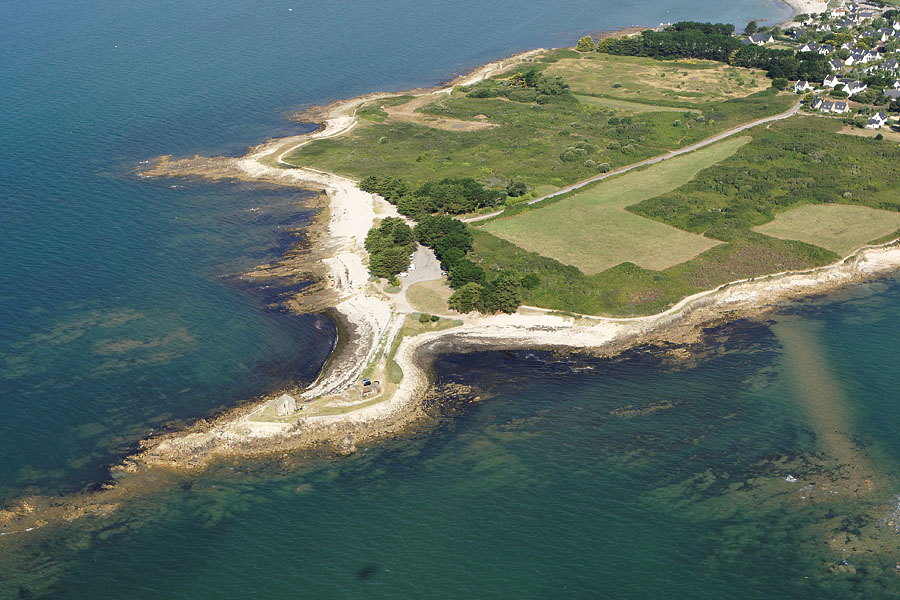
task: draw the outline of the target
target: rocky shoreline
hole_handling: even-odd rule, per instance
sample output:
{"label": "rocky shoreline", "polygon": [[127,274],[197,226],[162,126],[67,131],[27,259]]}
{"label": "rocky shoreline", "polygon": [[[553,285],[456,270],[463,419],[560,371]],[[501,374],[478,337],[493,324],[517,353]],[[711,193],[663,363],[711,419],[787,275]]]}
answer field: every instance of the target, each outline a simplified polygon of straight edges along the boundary
{"label": "rocky shoreline", "polygon": [[[118,484],[63,498],[25,498],[0,512],[0,533],[9,534],[93,514],[108,514],[126,499],[172,478],[175,471],[204,469],[217,460],[317,449],[343,455],[352,453],[358,444],[395,436],[427,421],[426,406],[436,402],[427,396],[433,381],[430,356],[446,352],[509,349],[543,349],[611,356],[636,347],[683,346],[699,341],[704,329],[735,319],[762,315],[792,299],[822,293],[891,273],[900,268],[900,248],[896,242],[865,248],[832,265],[800,272],[783,273],[731,283],[689,297],[656,316],[617,319],[582,315],[564,316],[526,307],[514,315],[466,316],[459,327],[404,338],[394,356],[404,375],[393,395],[381,401],[344,414],[303,418],[292,424],[278,423],[260,424],[250,418],[273,399],[268,397],[196,422],[184,429],[141,440],[138,450],[112,469]],[[211,180],[238,179],[320,190],[329,202],[315,222],[308,247],[289,252],[282,261],[258,267],[248,277],[315,278],[318,283],[307,293],[289,302],[288,307],[299,312],[328,310],[340,328],[336,348],[319,378],[307,390],[284,390],[305,399],[325,395],[350,387],[376,353],[378,342],[396,331],[406,314],[369,283],[362,240],[376,218],[397,215],[393,206],[358,189],[355,181],[317,170],[284,166],[283,157],[311,140],[342,135],[355,127],[354,110],[371,99],[402,94],[372,94],[311,109],[302,115],[324,123],[312,134],[268,141],[239,158],[215,157],[174,160],[163,156],[142,177],[201,177]],[[487,77],[529,58],[533,51],[486,65],[456,80],[453,86]],[[421,94],[444,93],[447,87],[414,92]]]}

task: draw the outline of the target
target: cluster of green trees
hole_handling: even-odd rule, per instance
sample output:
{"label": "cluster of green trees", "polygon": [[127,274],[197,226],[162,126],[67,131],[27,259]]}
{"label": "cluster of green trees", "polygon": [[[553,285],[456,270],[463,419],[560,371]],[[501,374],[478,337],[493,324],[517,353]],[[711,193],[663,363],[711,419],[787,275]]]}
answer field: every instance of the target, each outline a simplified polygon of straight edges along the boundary
{"label": "cluster of green trees", "polygon": [[490,278],[484,269],[466,256],[473,250],[473,236],[465,224],[448,216],[428,216],[421,220],[415,229],[415,235],[419,243],[432,248],[449,276],[449,283],[454,292],[448,302],[450,307],[462,313],[476,311],[490,315],[499,311],[513,313],[522,303],[522,286],[537,285],[534,276],[527,280],[511,272],[502,271]]}
{"label": "cluster of green trees", "polygon": [[365,247],[370,257],[369,271],[375,276],[392,279],[407,268],[410,261],[408,256],[416,250],[416,241],[413,229],[400,218],[389,217],[384,219],[379,226],[369,230],[365,242]]}
{"label": "cluster of green trees", "polygon": [[732,25],[686,22],[680,22],[661,31],[645,31],[639,36],[620,38],[607,38],[598,45],[598,51],[616,55],[641,56],[663,59],[694,58],[724,62],[735,66],[764,69],[770,78],[821,80],[831,73],[827,57],[814,53],[799,53],[792,50],[771,49],[749,44],[744,44],[742,40],[721,32],[733,30]]}
{"label": "cluster of green trees", "polygon": [[360,188],[371,193],[377,193],[396,206],[401,214],[418,220],[428,215],[439,214],[448,214],[453,215],[473,212],[481,208],[498,206],[506,200],[507,192],[487,188],[472,178],[446,178],[439,181],[426,183],[412,191],[409,185],[401,179],[389,176],[372,175],[363,179],[360,184]]}
{"label": "cluster of green trees", "polygon": [[720,35],[729,36],[733,34],[735,30],[735,26],[731,24],[688,21],[682,21],[671,25],[668,29],[675,31],[699,31],[708,35]]}
{"label": "cluster of green trees", "polygon": [[374,193],[382,196],[389,202],[396,205],[398,201],[410,191],[409,185],[402,179],[390,176],[377,176],[373,175],[364,178],[360,183],[360,188],[365,191],[370,193]]}
{"label": "cluster of green trees", "polygon": [[507,81],[498,82],[493,80],[487,80],[469,88],[464,88],[469,98],[483,98],[504,97],[515,102],[546,104],[576,104],[577,100],[571,92],[567,83],[559,76],[547,77],[536,66],[525,71],[516,73]]}

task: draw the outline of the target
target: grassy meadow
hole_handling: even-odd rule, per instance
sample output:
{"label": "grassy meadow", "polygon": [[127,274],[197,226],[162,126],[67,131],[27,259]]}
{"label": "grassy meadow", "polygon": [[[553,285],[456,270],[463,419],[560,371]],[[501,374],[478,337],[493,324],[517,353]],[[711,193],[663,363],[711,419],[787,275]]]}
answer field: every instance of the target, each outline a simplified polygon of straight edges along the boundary
{"label": "grassy meadow", "polygon": [[651,58],[616,56],[598,53],[591,53],[576,57],[560,59],[545,70],[548,75],[558,75],[568,82],[574,93],[651,104],[702,109],[707,104],[746,96],[766,89],[772,84],[763,70],[732,67],[718,62],[699,60],[660,61]]}
{"label": "grassy meadow", "polygon": [[[572,312],[615,315],[633,315],[657,313],[686,295],[738,279],[829,264],[867,242],[892,240],[900,226],[900,200],[894,191],[900,172],[900,149],[892,142],[839,134],[840,122],[799,117],[751,130],[752,141],[714,157],[688,181],[675,181],[677,170],[668,190],[660,190],[666,177],[653,166],[636,174],[635,186],[654,186],[659,195],[641,200],[636,190],[634,203],[618,209],[722,242],[680,263],[655,269],[635,264],[637,254],[618,265],[593,274],[577,257],[551,258],[554,244],[563,245],[580,238],[581,224],[592,213],[588,207],[566,206],[571,202],[586,202],[583,192],[516,217],[495,221],[475,230],[475,259],[491,271],[506,269],[539,275],[540,284],[524,293],[525,303]],[[517,221],[531,224],[533,233],[544,246],[538,252],[528,251],[536,244],[521,233],[516,245],[491,233],[508,235],[502,224],[515,231]],[[566,227],[560,217],[568,211],[570,224],[578,218],[579,227]],[[594,246],[597,252],[610,252],[599,236]],[[602,184],[586,191],[600,201]],[[622,185],[621,204],[628,192]],[[545,239],[555,230],[557,240]]]}
{"label": "grassy meadow", "polygon": [[[808,204],[840,204],[862,206],[894,212],[900,211],[900,199],[896,192],[896,183],[900,178],[900,147],[889,141],[839,134],[840,121],[812,117],[797,117],[751,130],[754,140],[734,155],[701,173],[689,183],[676,190],[641,202],[628,209],[636,214],[690,231],[725,241],[741,236],[750,229],[772,221],[779,213]],[[799,235],[806,224],[797,220]],[[837,232],[830,235],[838,243]]]}
{"label": "grassy meadow", "polygon": [[[437,95],[431,103],[419,106],[420,101],[408,98],[374,101],[360,109],[361,123],[348,136],[311,142],[287,158],[288,163],[332,171],[358,179],[371,175],[389,174],[407,180],[414,185],[446,177],[474,177],[489,185],[504,186],[509,179],[521,178],[532,188],[565,186],[597,174],[600,163],[616,168],[693,143],[746,121],[786,111],[796,99],[792,95],[757,92],[746,86],[745,97],[726,99],[724,94],[709,102],[697,98],[683,105],[694,110],[665,106],[648,111],[646,103],[608,100],[584,96],[569,103],[551,104],[511,101],[505,98],[471,98],[459,88],[450,95]],[[569,51],[549,51],[533,65],[546,71],[572,61]],[[625,72],[635,59],[627,57],[582,60],[589,67],[596,65],[599,74],[609,62],[622,61]],[[562,159],[564,151],[577,145],[585,147],[576,160]],[[510,75],[505,73],[479,86],[502,86]],[[717,72],[708,66],[682,65],[700,73]],[[756,74],[748,70],[738,69],[746,80],[755,80]],[[405,102],[418,104],[413,111],[402,111]],[[460,127],[461,122],[474,124],[470,131]]]}
{"label": "grassy meadow", "polygon": [[443,280],[434,280],[415,283],[406,290],[406,297],[412,308],[418,311],[429,314],[446,314],[450,312],[456,312],[449,309],[447,302],[452,292]]}
{"label": "grassy meadow", "polygon": [[733,154],[744,144],[750,141],[750,137],[734,137],[682,156],[594,184],[556,203],[513,216],[494,220],[485,225],[484,229],[520,247],[577,267],[586,274],[592,275],[624,262],[630,262],[645,268],[660,270],[688,260],[716,245],[717,241],[637,216],[625,210],[627,206],[672,190],[687,182],[698,172]]}
{"label": "grassy meadow", "polygon": [[684,108],[678,107],[663,106],[605,97],[597,96],[582,95],[576,94],[575,96],[580,103],[611,109],[621,113],[630,114],[650,112],[675,112],[679,113],[684,112]]}
{"label": "grassy meadow", "polygon": [[[292,164],[324,169],[360,179],[369,175],[392,175],[415,185],[448,177],[471,177],[497,189],[520,177],[531,190],[526,196],[510,202],[504,215],[472,228],[475,247],[469,258],[482,267],[490,280],[505,272],[537,280],[522,291],[524,303],[568,312],[622,316],[653,314],[668,307],[684,296],[738,279],[829,264],[863,244],[900,230],[900,198],[896,197],[895,182],[900,180],[900,149],[895,142],[840,134],[841,124],[835,120],[800,116],[754,129],[695,152],[611,179],[560,198],[530,206],[516,203],[596,175],[602,165],[613,169],[673,150],[750,121],[786,111],[797,100],[794,94],[775,94],[761,72],[702,61],[663,61],[558,50],[545,53],[533,63],[548,77],[561,76],[573,93],[540,104],[509,88],[509,73],[429,100],[407,97],[372,102],[360,110],[361,123],[347,136],[311,142],[287,159]],[[410,302],[425,312],[440,312],[448,295],[426,286],[411,287]]]}
{"label": "grassy meadow", "polygon": [[900,213],[874,209],[862,206],[826,204],[824,205],[805,205],[778,214],[771,222],[752,228],[756,231],[777,238],[798,240],[826,248],[844,256],[862,246],[891,234],[900,228]]}

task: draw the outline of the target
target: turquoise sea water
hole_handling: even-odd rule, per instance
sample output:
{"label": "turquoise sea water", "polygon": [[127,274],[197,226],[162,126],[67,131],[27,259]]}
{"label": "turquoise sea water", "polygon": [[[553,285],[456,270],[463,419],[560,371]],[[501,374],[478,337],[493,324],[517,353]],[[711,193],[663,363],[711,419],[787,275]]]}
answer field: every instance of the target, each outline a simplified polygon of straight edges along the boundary
{"label": "turquoise sea water", "polygon": [[[880,470],[893,474],[900,459],[900,446],[891,426],[900,416],[896,393],[900,378],[890,364],[900,338],[900,278],[790,308],[770,323],[739,322],[713,330],[689,361],[672,361],[655,352],[636,351],[609,361],[520,351],[443,356],[436,363],[442,380],[473,384],[484,400],[462,407],[409,438],[363,447],[357,455],[340,461],[312,458],[227,466],[126,506],[110,523],[77,522],[65,532],[36,532],[29,562],[40,567],[24,579],[49,578],[52,597],[191,598],[249,597],[272,598],[568,598],[892,598],[900,589],[891,564],[858,576],[829,575],[824,564],[834,560],[815,525],[829,512],[856,519],[853,503],[792,507],[754,491],[791,473],[766,463],[776,457],[808,455],[816,450],[815,432],[801,391],[796,390],[784,365],[791,360],[775,334],[781,322],[801,323],[826,361],[810,367],[841,374],[838,392],[850,414],[853,433]],[[640,408],[666,401],[672,407],[645,414],[616,411],[625,406]],[[891,512],[888,504],[875,511],[878,518]]]}
{"label": "turquoise sea water", "polygon": [[[334,327],[322,316],[293,317],[267,308],[282,290],[248,285],[233,275],[280,255],[309,217],[308,194],[237,184],[139,180],[133,173],[139,162],[160,154],[238,153],[253,142],[310,128],[283,119],[293,109],[365,92],[432,84],[480,63],[526,48],[570,44],[583,34],[625,25],[683,19],[744,21],[787,16],[785,6],[758,0],[723,2],[515,2],[257,3],[238,1],[185,3],[9,2],[0,4],[0,80],[5,82],[0,148],[0,504],[27,492],[52,493],[80,489],[105,478],[105,468],[151,430],[174,419],[195,418],[292,380],[313,379],[334,341]],[[129,504],[110,521],[77,523],[65,531],[35,532],[15,571],[0,573],[0,597],[218,598],[483,597],[890,597],[898,588],[888,570],[829,577],[816,523],[822,512],[731,495],[730,483],[784,476],[761,465],[771,456],[809,454],[818,448],[808,405],[785,372],[786,356],[774,325],[739,323],[717,331],[686,365],[640,351],[612,361],[564,359],[528,352],[443,356],[435,366],[441,380],[472,383],[484,398],[411,437],[368,447],[348,460],[312,458],[229,466]],[[851,420],[847,426],[889,481],[900,459],[893,433],[899,377],[893,363],[900,332],[900,283],[890,280],[792,308],[784,318],[803,325],[837,382]],[[661,401],[673,406],[647,415],[613,412]],[[714,484],[696,483],[709,472]]]}

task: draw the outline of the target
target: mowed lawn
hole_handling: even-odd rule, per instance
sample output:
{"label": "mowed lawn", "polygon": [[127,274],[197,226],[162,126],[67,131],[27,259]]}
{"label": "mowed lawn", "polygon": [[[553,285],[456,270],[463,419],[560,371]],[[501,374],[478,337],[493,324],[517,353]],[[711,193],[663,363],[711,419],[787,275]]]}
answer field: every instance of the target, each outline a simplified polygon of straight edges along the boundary
{"label": "mowed lawn", "polygon": [[408,302],[414,310],[430,314],[437,314],[441,315],[449,313],[457,314],[454,311],[450,310],[447,303],[452,291],[446,284],[444,280],[433,280],[415,283],[406,290],[406,297]]}
{"label": "mowed lawn", "polygon": [[796,240],[820,246],[844,256],[874,240],[881,238],[900,230],[900,213],[859,206],[832,204],[823,205],[804,205],[778,214],[774,220],[752,229],[766,235],[783,239]]}
{"label": "mowed lawn", "polygon": [[641,170],[603,181],[556,203],[511,217],[489,222],[482,228],[518,246],[576,267],[590,276],[626,261],[648,269],[659,270],[687,261],[721,242],[632,214],[624,209],[628,206],[670,191],[690,181],[695,174],[734,154],[741,146],[749,141],[749,136],[729,139]]}
{"label": "mowed lawn", "polygon": [[597,53],[578,58],[560,59],[545,70],[548,75],[559,75],[568,83],[576,94],[599,95],[625,100],[639,100],[646,103],[659,102],[663,103],[696,104],[701,111],[704,103],[742,97],[769,88],[771,83],[762,70],[734,67],[710,61],[659,61],[651,58],[614,56]]}

